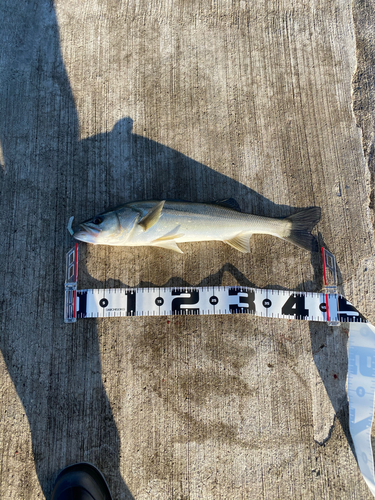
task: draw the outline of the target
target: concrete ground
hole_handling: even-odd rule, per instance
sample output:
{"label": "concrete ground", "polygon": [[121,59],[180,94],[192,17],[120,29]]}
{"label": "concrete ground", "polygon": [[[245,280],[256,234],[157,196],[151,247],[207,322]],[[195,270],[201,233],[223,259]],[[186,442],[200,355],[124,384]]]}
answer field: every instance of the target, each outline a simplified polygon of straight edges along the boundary
{"label": "concrete ground", "polygon": [[[320,206],[323,214],[315,234],[337,258],[341,292],[374,324],[374,272],[374,6],[363,0],[156,1],[152,0],[27,0],[2,0],[0,7],[0,211],[2,234],[0,241],[1,282],[0,307],[0,497],[4,499],[49,499],[56,476],[65,465],[84,460],[97,465],[105,474],[115,499],[372,499],[357,466],[348,429],[348,407],[345,387],[347,371],[347,330],[316,323],[264,319],[244,316],[131,318],[80,321],[73,325],[63,324],[63,288],[66,252],[73,243],[65,227],[71,214],[79,221],[111,207],[131,200],[177,198],[200,202],[234,197],[245,212],[284,217],[299,207]],[[239,285],[319,291],[323,283],[321,258],[269,236],[253,236],[248,256],[220,243],[183,244],[183,256],[160,249],[93,247],[81,245],[81,287],[160,285]]]}

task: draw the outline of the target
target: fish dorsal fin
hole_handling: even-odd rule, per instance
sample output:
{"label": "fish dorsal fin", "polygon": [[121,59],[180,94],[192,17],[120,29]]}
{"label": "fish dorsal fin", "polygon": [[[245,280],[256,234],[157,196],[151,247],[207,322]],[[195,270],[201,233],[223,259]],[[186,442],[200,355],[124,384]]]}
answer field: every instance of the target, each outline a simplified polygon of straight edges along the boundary
{"label": "fish dorsal fin", "polygon": [[229,198],[227,199],[216,201],[213,203],[215,204],[228,208],[236,210],[236,211],[241,212],[241,209],[237,201],[233,198]]}
{"label": "fish dorsal fin", "polygon": [[138,223],[143,229],[145,231],[149,230],[159,219],[165,202],[164,200],[159,202],[151,209],[148,212]]}
{"label": "fish dorsal fin", "polygon": [[253,234],[249,232],[242,232],[237,235],[229,240],[225,240],[224,242],[241,252],[244,253],[250,253],[250,247],[249,242],[250,238]]}
{"label": "fish dorsal fin", "polygon": [[152,243],[152,246],[163,248],[165,249],[174,251],[182,254],[183,252],[178,246],[176,242],[173,240],[165,240],[163,241],[155,240],[155,243]]}

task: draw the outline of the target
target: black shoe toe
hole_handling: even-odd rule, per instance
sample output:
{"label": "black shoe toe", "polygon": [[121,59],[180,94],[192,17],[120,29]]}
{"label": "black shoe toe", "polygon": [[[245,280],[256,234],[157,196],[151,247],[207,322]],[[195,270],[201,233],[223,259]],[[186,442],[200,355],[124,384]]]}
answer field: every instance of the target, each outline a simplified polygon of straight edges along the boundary
{"label": "black shoe toe", "polygon": [[67,467],[63,469],[57,478],[52,495],[51,500],[112,500],[108,486],[101,472],[94,466],[88,463],[79,463]]}

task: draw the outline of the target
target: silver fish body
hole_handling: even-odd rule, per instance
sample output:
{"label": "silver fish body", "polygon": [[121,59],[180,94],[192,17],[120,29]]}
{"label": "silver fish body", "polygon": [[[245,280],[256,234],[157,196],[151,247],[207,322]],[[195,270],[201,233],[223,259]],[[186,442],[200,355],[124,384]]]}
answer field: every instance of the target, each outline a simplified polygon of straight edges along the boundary
{"label": "silver fish body", "polygon": [[74,238],[88,243],[118,246],[152,246],[165,248],[182,253],[177,243],[208,241],[222,241],[242,252],[246,253],[250,251],[249,240],[252,234],[269,234],[290,241],[298,246],[310,250],[316,250],[316,239],[309,233],[320,218],[320,209],[316,207],[305,209],[289,217],[281,219],[259,216],[240,212],[230,207],[217,204],[161,201],[143,201],[126,204],[112,211],[101,214],[81,224],[74,232]]}

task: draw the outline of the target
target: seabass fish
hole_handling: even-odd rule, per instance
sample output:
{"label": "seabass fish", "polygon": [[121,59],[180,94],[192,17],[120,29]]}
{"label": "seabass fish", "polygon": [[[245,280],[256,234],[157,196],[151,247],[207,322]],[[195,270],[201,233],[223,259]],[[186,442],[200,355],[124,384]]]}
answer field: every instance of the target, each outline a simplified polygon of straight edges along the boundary
{"label": "seabass fish", "polygon": [[177,243],[208,241],[221,241],[244,253],[248,253],[250,249],[249,244],[250,237],[254,234],[267,234],[281,238],[309,251],[317,251],[318,247],[316,239],[310,232],[320,219],[320,208],[316,207],[304,209],[286,218],[272,218],[243,213],[232,207],[237,203],[233,200],[211,204],[167,201],[145,201],[129,203],[84,222],[72,231],[75,239],[89,243],[96,244],[119,246],[147,246],[160,247],[182,253]]}

